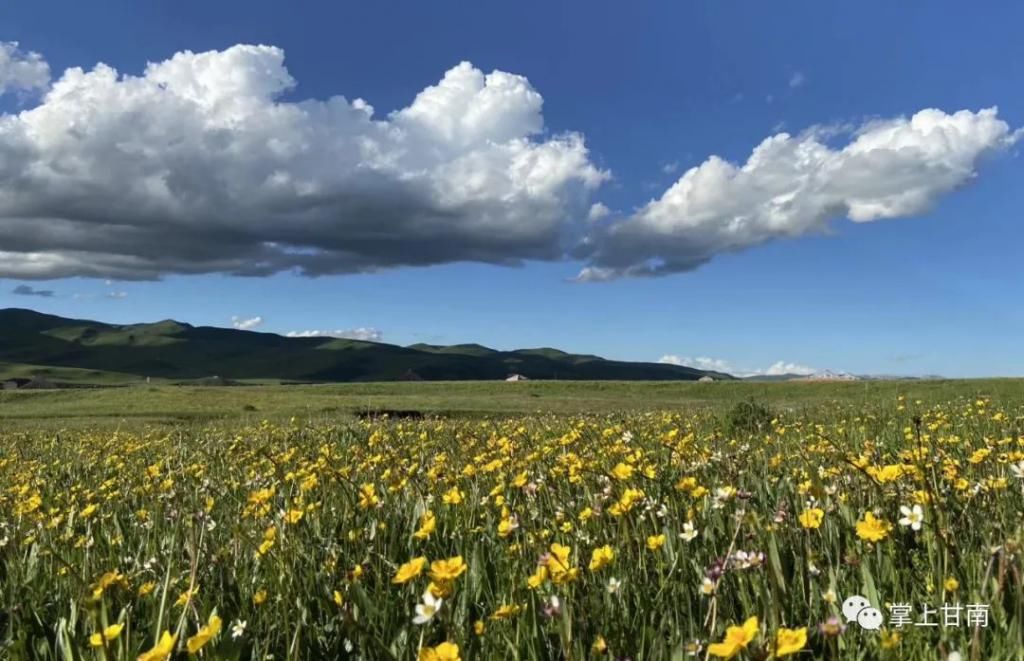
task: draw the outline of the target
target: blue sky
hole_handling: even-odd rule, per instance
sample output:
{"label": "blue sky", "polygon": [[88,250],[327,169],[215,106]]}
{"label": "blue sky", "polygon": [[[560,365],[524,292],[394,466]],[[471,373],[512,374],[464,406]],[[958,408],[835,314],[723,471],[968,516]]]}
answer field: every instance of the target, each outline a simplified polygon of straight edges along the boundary
{"label": "blue sky", "polygon": [[[188,224],[146,230],[145,266],[133,271],[92,244],[116,242],[100,232],[93,242],[70,227],[94,227],[97,213],[74,213],[100,200],[115,204],[118,190],[55,179],[36,182],[39,197],[0,212],[0,228],[55,228],[24,243],[0,232],[0,251],[13,266],[0,267],[0,304],[119,323],[169,318],[222,327],[259,316],[258,331],[375,329],[386,342],[477,342],[498,348],[548,346],[630,360],[709,358],[736,371],[766,370],[779,362],[863,373],[940,374],[950,376],[1024,375],[1021,251],[1024,165],[1014,133],[1024,125],[1022,5],[1007,2],[983,12],[962,3],[817,3],[789,13],[775,3],[658,3],[580,2],[457,3],[451,2],[285,3],[217,2],[18,3],[0,8],[0,42],[19,42],[14,59],[37,55],[49,64],[49,82],[9,81],[0,108],[9,115],[48,104],[42,97],[67,68],[107,64],[122,74],[142,76],[147,62],[163,62],[181,51],[224,51],[237,44],[276,45],[295,84],[276,99],[291,103],[340,95],[367,100],[379,120],[413,103],[415,96],[464,60],[486,74],[496,69],[523,77],[544,103],[541,111],[520,88],[522,107],[493,109],[495,132],[523,137],[539,148],[573,131],[585,140],[587,161],[552,186],[558,201],[530,198],[526,213],[550,214],[556,233],[593,234],[596,248],[589,254],[552,248],[546,231],[492,245],[486,239],[522,221],[506,200],[533,193],[488,190],[445,211],[467,225],[434,235],[426,215],[378,226],[396,245],[329,260],[325,275],[310,277],[288,267],[238,277],[248,253],[239,253],[223,268],[207,257],[160,260],[152,254],[173,240],[230,243],[234,226],[216,235]],[[693,206],[647,205],[711,155],[742,165],[764,139],[784,131],[795,137],[816,126],[861,130],[820,137],[817,144],[839,152],[876,121],[896,121],[932,107],[948,114],[995,107],[1006,134],[990,134],[991,120],[969,127],[986,135],[983,147],[877,167],[880,179],[904,177],[927,198],[923,205],[886,198],[886,211],[869,222],[849,222],[830,198],[780,230],[763,219],[758,239],[727,245],[713,225],[730,219],[726,210],[695,226]],[[346,231],[364,232],[332,217],[290,255],[345,245]],[[400,215],[390,201],[419,194],[385,178],[370,208]],[[756,216],[763,207],[744,207],[753,185],[723,194],[717,206]],[[72,142],[38,141],[39,162],[52,165],[75,149]],[[609,208],[610,232],[592,230],[580,212],[597,201]],[[311,161],[288,160],[296,181],[309,165],[328,170],[339,153],[326,150]],[[104,132],[144,142],[141,128],[113,109],[110,115],[123,123]],[[423,164],[453,144],[403,143]],[[66,98],[59,117],[79,117],[87,132],[105,116],[75,112]],[[60,268],[33,270],[18,255],[50,255]],[[847,201],[852,176],[820,184]],[[481,208],[499,223],[478,235],[473,214]],[[458,153],[485,158],[490,133]],[[612,275],[599,282],[573,281],[587,266]],[[632,270],[665,261],[669,272],[651,278]],[[438,256],[430,266],[413,266],[436,238]],[[355,178],[328,182],[351,198]],[[18,286],[53,292],[51,296],[15,295]],[[514,132],[542,115],[543,131]],[[672,226],[670,236],[653,230],[656,215]],[[166,117],[153,119],[145,141],[161,130]],[[150,212],[132,197],[127,214]],[[969,171],[941,171],[947,163],[969,164]],[[17,158],[0,143],[0,163]],[[506,257],[520,266],[495,265]]]}

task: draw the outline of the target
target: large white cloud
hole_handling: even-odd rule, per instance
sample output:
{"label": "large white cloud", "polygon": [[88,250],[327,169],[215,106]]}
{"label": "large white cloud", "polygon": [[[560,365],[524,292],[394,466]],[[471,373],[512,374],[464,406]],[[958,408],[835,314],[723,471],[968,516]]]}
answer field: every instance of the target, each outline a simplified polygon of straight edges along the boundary
{"label": "large white cloud", "polygon": [[39,53],[22,51],[17,42],[0,42],[0,94],[10,91],[28,91],[44,89],[48,85],[50,78],[50,72],[49,65]]}
{"label": "large white cloud", "polygon": [[783,132],[764,140],[741,166],[714,156],[683,174],[660,198],[651,201],[633,215],[615,220],[585,241],[577,253],[591,262],[580,274],[581,280],[601,280],[630,275],[657,275],[694,269],[720,253],[738,251],[776,239],[824,231],[832,219],[843,218],[863,222],[911,216],[925,212],[943,195],[972,180],[981,157],[1018,139],[994,108],[975,112],[965,110],[950,114],[934,109],[922,110],[909,118],[872,122],[860,128],[843,148],[829,147],[827,138],[835,136],[818,129],[794,136]]}
{"label": "large white cloud", "polygon": [[692,270],[720,253],[741,250],[775,239],[823,231],[832,219],[846,217],[859,222],[913,215],[927,210],[940,196],[970,181],[982,156],[1016,139],[994,110],[945,112],[925,109],[912,117],[867,124],[840,148],[820,130],[771,136],[741,166],[715,156],[687,172],[661,196],[626,217],[588,198],[611,175],[594,165],[581,135],[546,133],[540,95],[523,76],[496,71],[487,75],[465,62],[453,68],[404,107],[381,117],[362,99],[290,100],[295,84],[277,47],[239,45],[223,51],[178,54],[130,76],[105,65],[67,69],[51,86],[45,60],[12,44],[0,44],[0,89],[45,89],[37,106],[0,116],[0,277],[43,279],[73,276],[144,280],[174,273],[222,273],[259,276],[287,270],[316,275],[465,261],[512,265],[527,260],[576,259],[584,263],[581,281]]}
{"label": "large white cloud", "polygon": [[77,275],[129,279],[155,278],[167,273],[222,272],[257,276],[293,268],[311,275],[468,260],[503,264],[562,258],[567,221],[586,217],[589,192],[609,176],[591,163],[581,135],[543,133],[542,98],[523,77],[498,71],[486,75],[467,62],[456,66],[404,108],[382,118],[362,99],[281,100],[295,83],[284,66],[284,52],[270,46],[235,46],[222,52],[178,53],[167,61],[149,64],[141,76],[123,75],[103,63],[90,70],[68,69],[49,89],[37,107],[0,117],[0,277],[51,278]]}

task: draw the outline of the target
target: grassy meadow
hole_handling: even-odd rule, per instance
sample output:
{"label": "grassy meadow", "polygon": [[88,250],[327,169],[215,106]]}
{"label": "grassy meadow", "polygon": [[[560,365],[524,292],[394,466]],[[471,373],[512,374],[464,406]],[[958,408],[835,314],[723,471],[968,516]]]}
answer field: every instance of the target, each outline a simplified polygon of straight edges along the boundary
{"label": "grassy meadow", "polygon": [[[0,392],[0,658],[25,659],[588,659],[782,658],[891,659],[1022,659],[1024,624],[1021,554],[1024,501],[1024,382],[995,380],[845,383],[414,383],[284,387],[179,388],[161,385],[87,390]],[[861,594],[883,617],[878,631],[843,616],[843,600]],[[923,607],[938,626],[920,626]],[[393,414],[359,418],[366,410]]]}

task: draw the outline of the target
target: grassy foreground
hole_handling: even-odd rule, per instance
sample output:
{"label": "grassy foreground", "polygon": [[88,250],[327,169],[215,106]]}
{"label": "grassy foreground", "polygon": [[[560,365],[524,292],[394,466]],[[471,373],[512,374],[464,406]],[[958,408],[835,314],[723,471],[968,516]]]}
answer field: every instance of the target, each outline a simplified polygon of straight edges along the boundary
{"label": "grassy foreground", "polygon": [[[943,659],[955,650],[968,660],[1020,658],[1024,612],[1021,565],[1024,458],[1021,436],[1024,411],[1009,382],[976,382],[952,392],[937,384],[880,384],[867,400],[840,386],[809,384],[775,391],[774,413],[730,404],[751,394],[730,384],[693,387],[692,393],[715,392],[722,405],[679,411],[679,387],[630,386],[607,398],[575,385],[535,384],[501,403],[527,408],[531,387],[566,411],[585,406],[608,411],[406,421],[326,419],[321,407],[348,394],[345,405],[366,404],[343,387],[324,388],[324,399],[303,402],[290,390],[219,389],[217,399],[201,391],[11,393],[0,408],[21,423],[58,401],[63,410],[101,413],[119,392],[124,406],[158,418],[195,407],[213,416],[246,403],[296,414],[305,405],[318,414],[278,422],[229,419],[182,427],[53,430],[22,427],[0,433],[0,656],[18,659],[313,658],[418,659],[563,658],[742,658]],[[402,407],[490,411],[500,387],[412,383]],[[882,630],[869,631],[842,616],[841,603],[860,594],[882,613]],[[382,385],[373,395],[393,405],[404,388]],[[917,389],[931,400],[896,395],[899,389]],[[978,387],[1006,397],[962,396]],[[920,627],[924,607],[937,627]],[[662,408],[674,396],[676,411],[641,410]]]}

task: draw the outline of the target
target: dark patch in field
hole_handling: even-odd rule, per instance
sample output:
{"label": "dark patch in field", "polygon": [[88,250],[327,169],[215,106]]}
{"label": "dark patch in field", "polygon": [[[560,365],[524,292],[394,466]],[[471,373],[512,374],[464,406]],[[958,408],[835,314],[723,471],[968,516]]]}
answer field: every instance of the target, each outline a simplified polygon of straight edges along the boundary
{"label": "dark patch in field", "polygon": [[418,410],[385,409],[381,408],[372,409],[368,408],[363,408],[355,411],[355,415],[361,419],[372,419],[384,417],[403,419],[423,419],[425,416],[423,412]]}

